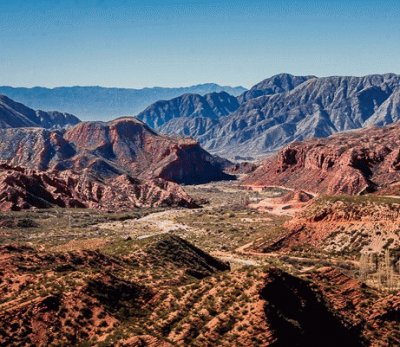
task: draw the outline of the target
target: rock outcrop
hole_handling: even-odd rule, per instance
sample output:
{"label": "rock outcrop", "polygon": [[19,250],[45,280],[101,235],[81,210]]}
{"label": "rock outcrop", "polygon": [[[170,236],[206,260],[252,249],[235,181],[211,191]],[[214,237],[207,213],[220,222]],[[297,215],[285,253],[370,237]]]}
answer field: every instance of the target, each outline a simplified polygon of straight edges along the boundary
{"label": "rock outcrop", "polygon": [[135,179],[126,174],[118,175],[111,178],[102,178],[86,169],[78,172],[69,170],[59,172],[55,170],[43,172],[4,165],[0,166],[0,211],[16,211],[33,207],[38,208],[64,207],[73,208],[91,208],[118,211],[131,209],[139,207],[170,206],[195,207],[196,203],[185,192],[178,184],[160,179],[142,180]]}
{"label": "rock outcrop", "polygon": [[293,219],[285,224],[287,231],[274,240],[262,244],[256,247],[264,252],[273,251],[289,251],[293,249],[310,247],[331,253],[346,253],[350,254],[373,253],[379,254],[385,250],[397,250],[400,246],[400,242],[398,237],[400,221],[400,198],[396,198],[373,196],[360,196],[352,197],[346,196],[344,197],[326,197],[320,198],[311,203]]}
{"label": "rock outcrop", "polygon": [[245,186],[265,186],[278,185],[296,189],[300,187],[304,190],[322,194],[360,194],[385,189],[386,194],[390,193],[391,187],[396,190],[396,185],[400,180],[400,124],[396,124],[381,128],[373,128],[334,135],[326,139],[316,139],[292,144],[280,150],[277,154],[267,158],[258,169],[242,182]]}
{"label": "rock outcrop", "polygon": [[78,124],[81,121],[73,115],[54,111],[46,112],[40,110],[36,111],[24,105],[14,101],[3,95],[0,95],[0,129],[8,128],[31,127],[41,127],[49,129],[53,129],[64,128]]}
{"label": "rock outcrop", "polygon": [[67,131],[64,136],[65,140],[79,151],[72,159],[58,165],[77,168],[85,167],[90,163],[102,162],[129,173],[135,177],[147,179],[154,178],[161,178],[179,183],[191,184],[208,182],[214,180],[228,179],[232,177],[223,173],[222,161],[203,150],[197,142],[191,139],[173,138],[157,134],[142,122],[134,118],[121,118],[108,123],[94,122],[82,123]]}
{"label": "rock outcrop", "polygon": [[267,273],[260,295],[266,301],[265,312],[269,323],[275,337],[274,346],[335,346],[339,345],[348,346],[364,346],[395,345],[400,342],[400,336],[397,328],[400,310],[400,300],[396,293],[383,296],[352,278],[331,267],[325,267],[302,278],[293,276],[281,270],[273,269]]}

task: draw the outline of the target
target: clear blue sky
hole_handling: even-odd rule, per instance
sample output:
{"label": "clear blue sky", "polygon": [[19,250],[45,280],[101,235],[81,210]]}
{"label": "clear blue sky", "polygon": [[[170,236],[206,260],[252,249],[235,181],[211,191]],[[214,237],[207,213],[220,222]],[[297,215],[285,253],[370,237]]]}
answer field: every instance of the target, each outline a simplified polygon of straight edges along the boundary
{"label": "clear blue sky", "polygon": [[356,0],[304,1],[279,0],[215,1],[203,0],[130,0],[75,0],[0,0],[0,85],[24,86],[97,85],[141,88],[147,86],[183,86],[206,82],[214,82],[226,85],[243,85],[247,87],[271,75],[282,72],[297,74],[334,75],[359,75],[388,72],[400,73],[400,0]]}

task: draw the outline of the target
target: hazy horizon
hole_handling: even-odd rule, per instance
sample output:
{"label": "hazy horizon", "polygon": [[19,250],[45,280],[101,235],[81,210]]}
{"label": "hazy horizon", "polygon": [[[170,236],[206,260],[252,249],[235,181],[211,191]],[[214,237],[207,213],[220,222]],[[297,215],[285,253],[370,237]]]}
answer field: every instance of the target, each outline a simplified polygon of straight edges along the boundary
{"label": "hazy horizon", "polygon": [[[51,86],[42,85],[22,86],[12,85],[0,84],[0,87],[21,88],[31,89],[32,88],[43,88],[47,89],[68,88],[93,88],[120,89],[128,89],[137,90],[158,88],[167,89],[176,89],[193,87],[197,86],[210,84],[210,85],[214,84],[222,87],[241,88],[249,89],[256,84],[267,78],[282,74],[286,74],[286,72],[282,72],[267,76],[260,79],[249,85],[227,85],[212,81],[208,82],[200,83],[196,83],[185,85],[152,85],[141,87],[130,86],[123,87],[117,86],[101,85],[61,85]],[[399,75],[400,73],[395,72],[391,72],[375,73],[371,72],[366,74],[360,75],[350,75],[338,74],[334,75],[318,76],[311,74],[305,74],[301,76],[308,76],[312,75],[318,78],[337,77],[346,77],[350,76],[355,77],[363,77],[371,75],[381,75],[392,74]],[[288,73],[287,74],[293,75],[295,74]]]}

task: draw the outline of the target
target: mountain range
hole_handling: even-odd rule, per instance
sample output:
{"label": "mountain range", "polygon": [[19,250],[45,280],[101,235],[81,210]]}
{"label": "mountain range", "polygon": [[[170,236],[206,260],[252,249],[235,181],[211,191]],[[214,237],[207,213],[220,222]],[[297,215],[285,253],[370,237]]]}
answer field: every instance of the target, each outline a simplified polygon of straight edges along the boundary
{"label": "mountain range", "polygon": [[3,95],[0,95],[0,128],[38,127],[41,127],[49,129],[65,128],[66,127],[76,125],[81,121],[78,118],[71,114],[54,111],[47,112],[39,110],[36,111],[27,107],[20,103],[18,103]]}
{"label": "mountain range", "polygon": [[[295,76],[287,74],[280,74],[260,82],[237,98],[237,103],[224,94],[205,95],[202,99],[195,95],[183,96],[167,101],[158,102],[150,106],[136,116],[163,133],[191,136],[197,139],[206,150],[228,158],[250,157],[259,157],[275,151],[288,143],[314,137],[325,137],[335,133],[374,125],[381,126],[400,120],[400,76],[395,74],[371,75],[363,77],[339,76],[317,78],[313,76]],[[213,100],[220,100],[216,104]],[[228,115],[227,110],[231,111]]]}
{"label": "mountain range", "polygon": [[214,92],[220,92],[224,91],[236,96],[247,90],[242,87],[236,87],[222,86],[212,83],[207,83],[187,87],[171,88],[166,88],[160,87],[137,89],[121,88],[110,88],[95,86],[80,87],[80,86],[51,88],[39,87],[28,88],[4,86],[0,86],[0,94],[3,94],[16,101],[35,109],[56,110],[74,114],[83,120],[111,120],[119,116],[132,115],[136,114],[152,103],[162,99],[170,99],[186,93],[195,93],[201,95]]}
{"label": "mountain range", "polygon": [[6,97],[0,96],[0,210],[18,210],[33,207],[83,207],[117,209],[128,209],[144,206],[174,205],[192,207],[197,205],[177,183],[191,184],[234,178],[222,171],[227,161],[213,156],[200,147],[196,140],[176,138],[160,135],[136,118],[130,117],[123,117],[110,122],[82,122],[74,116],[55,112],[35,111]]}
{"label": "mountain range", "polygon": [[[315,137],[322,138],[335,133],[372,126],[382,126],[398,121],[400,117],[400,76],[395,74],[371,75],[362,77],[342,76],[321,77],[280,74],[266,79],[236,97],[224,91],[205,93],[186,93],[189,89],[204,92],[211,89],[220,90],[219,86],[212,84],[177,89],[173,92],[185,93],[168,100],[158,100],[137,114],[136,117],[158,132],[169,135],[175,135],[194,138],[210,153],[230,159],[249,159],[258,158],[269,154],[292,142]],[[66,95],[75,101],[72,108],[79,107],[83,95],[85,95],[84,105],[90,105],[94,109],[104,103],[101,112],[97,114],[96,118],[120,113],[121,108],[136,100],[138,91],[125,89],[83,88],[74,88],[45,90],[44,95],[58,95],[59,99],[52,99],[59,110],[63,108]],[[58,128],[79,123],[78,119],[72,115],[55,112],[34,111],[3,96],[0,100],[0,119],[3,127],[28,126],[42,126],[48,128]],[[172,93],[172,89],[155,88],[142,90],[158,99],[160,94]],[[17,89],[13,91],[24,91],[25,95],[36,99],[39,89]],[[15,123],[10,124],[8,112],[15,112]],[[241,88],[228,90],[237,94]],[[130,108],[131,114],[135,108]],[[43,99],[38,97],[37,102]]]}

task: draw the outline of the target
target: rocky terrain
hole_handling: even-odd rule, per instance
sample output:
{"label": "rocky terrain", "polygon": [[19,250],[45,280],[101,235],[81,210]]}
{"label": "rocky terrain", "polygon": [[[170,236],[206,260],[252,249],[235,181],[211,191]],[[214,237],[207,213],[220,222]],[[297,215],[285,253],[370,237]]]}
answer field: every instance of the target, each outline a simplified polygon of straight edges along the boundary
{"label": "rocky terrain", "polygon": [[248,101],[242,104],[237,111],[222,119],[219,125],[199,139],[203,146],[208,150],[221,155],[226,155],[233,152],[242,155],[247,155],[251,154],[257,156],[275,151],[288,143],[314,137],[326,137],[337,132],[361,128],[371,125],[383,126],[399,120],[399,105],[396,101],[399,97],[400,76],[392,74],[359,77],[334,77],[312,78],[305,81],[290,91],[271,95],[262,96]]}
{"label": "rocky terrain", "polygon": [[[230,129],[238,135],[232,142],[228,133],[219,136],[212,146],[226,140],[232,146],[248,136],[247,150],[242,152],[240,144],[234,153],[243,160],[250,154],[257,137],[251,127],[269,134],[262,124],[267,119],[286,129],[289,123],[302,133],[302,119],[313,119],[316,103],[330,125],[314,122],[298,138],[314,135],[325,137],[292,143],[259,163],[242,161],[233,163],[205,151],[195,139],[160,134],[137,118],[124,117],[108,122],[82,122],[62,130],[51,129],[53,123],[64,126],[62,114],[36,112],[14,103],[12,115],[0,130],[0,339],[0,345],[161,346],[394,346],[400,345],[400,222],[400,124],[389,124],[396,121],[396,75],[370,76],[362,79],[301,77],[279,75],[262,82],[238,98],[222,93],[201,95],[187,94],[170,101],[161,101],[149,107],[142,115],[151,126],[166,132],[184,126],[183,134],[205,136],[231,117],[244,117]],[[370,123],[386,125],[327,136],[334,132],[363,127]],[[301,102],[290,101],[290,95],[297,95]],[[287,132],[276,143],[288,141]],[[268,99],[274,106],[264,106]]]}
{"label": "rocky terrain", "polygon": [[188,139],[180,139],[159,135],[139,121],[133,118],[121,118],[108,123],[96,122],[83,122],[69,129],[65,133],[38,128],[8,129],[0,130],[1,136],[3,140],[0,144],[0,159],[10,165],[39,170],[46,170],[53,169],[59,171],[70,169],[79,171],[87,168],[101,177],[110,177],[126,173],[141,179],[161,178],[180,183],[197,183],[231,178],[222,172],[222,166],[224,162],[212,156],[201,148],[196,141]]}
{"label": "rocky terrain", "polygon": [[196,94],[185,94],[179,97],[166,101],[162,100],[153,104],[137,115],[137,118],[141,120],[154,129],[163,133],[194,137],[196,138],[203,134],[217,124],[220,117],[226,116],[239,108],[239,101],[233,96],[225,92],[207,94],[203,96]]}
{"label": "rocky terrain", "polygon": [[400,248],[400,198],[395,198],[370,196],[354,197],[340,196],[338,197],[324,197],[309,202],[306,208],[294,218],[285,224],[287,231],[274,240],[270,240],[258,247],[264,251],[289,250],[300,247],[311,247],[329,252],[360,254],[365,253],[383,254],[385,250],[394,251]]}
{"label": "rocky terrain", "polygon": [[271,77],[264,80],[260,82],[255,85],[249,90],[245,92],[238,96],[238,100],[240,104],[242,104],[252,99],[267,95],[271,95],[290,91],[306,81],[313,78],[316,78],[316,76],[294,76],[290,74],[283,73]]}
{"label": "rocky terrain", "polygon": [[107,121],[120,116],[132,115],[137,113],[156,101],[174,98],[184,94],[193,93],[203,95],[216,92],[226,92],[232,95],[236,96],[247,90],[242,87],[236,87],[222,86],[211,83],[207,83],[188,87],[174,88],[166,88],[158,87],[138,89],[122,88],[112,88],[93,86],[82,87],[78,86],[72,87],[64,87],[50,88],[40,87],[28,88],[4,86],[0,86],[0,94],[6,95],[11,98],[32,108],[50,110],[58,110],[75,114],[83,120],[102,120]]}
{"label": "rocky terrain", "polygon": [[36,171],[2,164],[0,168],[0,211],[17,211],[32,208],[49,208],[53,207],[70,208],[83,208],[102,209],[118,211],[128,210],[140,207],[167,206],[197,207],[196,203],[180,186],[175,183],[160,179],[138,180],[126,174],[117,175],[109,178],[102,178],[89,170],[76,171],[66,170],[61,172],[55,171]]}
{"label": "rocky terrain", "polygon": [[301,346],[320,345],[335,346],[339,343],[354,346],[396,345],[399,341],[398,320],[400,303],[397,295],[385,296],[332,268],[324,267],[315,272],[293,275],[278,268],[229,270],[229,266],[179,238],[166,237],[149,243],[136,250],[132,249],[125,255],[117,256],[98,251],[45,252],[24,246],[7,245],[0,248],[0,290],[3,294],[0,306],[0,337],[3,345],[11,344],[44,346],[51,344],[75,344],[131,346],[214,345],[229,346],[233,343],[239,346],[274,345],[283,346],[295,344]]}
{"label": "rocky terrain", "polygon": [[396,124],[381,128],[374,128],[338,134],[325,139],[315,139],[292,144],[280,150],[277,154],[267,158],[254,173],[250,174],[243,182],[244,185],[257,187],[279,185],[291,188],[301,187],[305,190],[321,194],[335,195],[340,194],[359,194],[377,191],[381,191],[388,195],[395,193],[400,179],[399,153],[400,141],[400,124]]}
{"label": "rocky terrain", "polygon": [[159,135],[135,118],[121,118],[108,123],[96,122],[82,122],[64,131],[53,131],[38,127],[0,129],[0,159],[3,164],[0,168],[0,178],[2,189],[0,208],[16,210],[34,207],[42,208],[51,206],[112,209],[118,210],[138,207],[167,205],[193,207],[197,205],[177,183],[193,184],[217,180],[231,179],[235,177],[222,172],[227,161],[214,157],[202,149],[196,141]]}
{"label": "rocky terrain", "polygon": [[[370,273],[376,262],[367,263],[371,268],[362,267],[357,250],[358,242],[348,244],[354,246],[324,253],[310,246],[299,248],[262,249],[260,241],[283,239],[296,220],[251,208],[247,205],[270,197],[287,206],[297,202],[307,206],[303,211],[308,214],[309,226],[313,215],[324,215],[314,221],[334,225],[336,220],[354,218],[348,204],[334,217],[323,214],[328,204],[313,205],[319,200],[304,192],[291,192],[276,188],[261,191],[245,190],[233,182],[220,182],[187,187],[188,193],[198,201],[203,201],[203,206],[197,209],[145,208],[116,213],[111,211],[71,209],[46,209],[0,213],[0,290],[3,294],[0,304],[0,344],[35,345],[42,346],[52,344],[108,346],[201,346],[320,345],[385,346],[398,345],[400,337],[398,326],[400,305],[397,280],[399,271],[390,272],[391,280],[379,272]],[[390,202],[382,202],[374,211],[354,212],[366,226],[371,219],[371,212],[381,220],[393,218],[398,210],[393,204],[390,216],[385,206]],[[342,202],[334,200],[328,203],[337,211]],[[324,249],[324,242],[314,246]],[[394,252],[397,246],[388,247]],[[354,208],[362,205],[357,201]]]}
{"label": "rocky terrain", "polygon": [[27,107],[24,105],[16,102],[3,95],[0,95],[0,129],[8,128],[31,127],[41,127],[49,129],[55,129],[69,127],[77,124],[81,121],[71,114],[54,111],[45,112],[40,110],[36,111]]}
{"label": "rocky terrain", "polygon": [[[367,127],[371,125],[383,126],[399,121],[400,76],[394,74],[372,75],[363,77],[337,76],[318,78],[314,76],[295,76],[287,74],[280,74],[260,82],[237,98],[239,106],[234,108],[229,114],[222,117],[198,117],[202,112],[194,112],[193,109],[202,108],[203,102],[188,103],[184,98],[166,101],[151,106],[138,115],[151,126],[159,127],[162,123],[162,131],[169,134],[183,134],[196,138],[204,148],[213,153],[229,158],[256,158],[274,152],[289,143],[314,137],[323,138],[335,133]],[[233,103],[225,102],[217,109],[228,110]],[[187,117],[196,113],[196,118]],[[206,106],[203,113],[207,115]]]}

